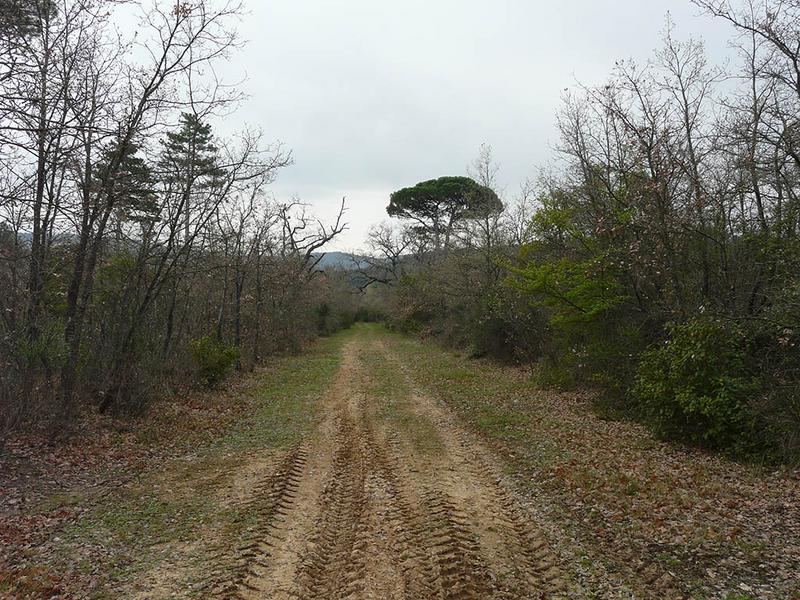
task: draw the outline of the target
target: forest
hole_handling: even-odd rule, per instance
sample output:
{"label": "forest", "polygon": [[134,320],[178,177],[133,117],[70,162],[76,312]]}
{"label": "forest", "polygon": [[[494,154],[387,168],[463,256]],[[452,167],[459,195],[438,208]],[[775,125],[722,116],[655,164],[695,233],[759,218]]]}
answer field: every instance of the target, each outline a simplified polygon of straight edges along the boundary
{"label": "forest", "polygon": [[147,27],[134,48],[120,47],[110,12],[116,2],[3,1],[0,111],[0,178],[1,308],[0,429],[5,431],[26,423],[46,423],[57,435],[67,431],[83,409],[140,416],[154,399],[169,393],[170,385],[197,374],[207,385],[215,382],[229,367],[248,368],[268,354],[295,350],[318,333],[318,310],[336,287],[316,276],[317,251],[343,231],[344,203],[337,220],[327,224],[314,218],[300,198],[278,201],[269,195],[269,185],[292,161],[291,152],[253,128],[223,136],[215,134],[210,121],[234,107],[240,94],[210,77],[214,61],[225,60],[239,43],[229,24],[244,10],[240,3],[158,5],[141,16]]}
{"label": "forest", "polygon": [[530,367],[545,386],[599,386],[604,410],[644,420],[660,435],[740,454],[792,461],[800,456],[800,406],[797,402],[798,350],[794,336],[798,308],[797,263],[800,83],[797,6],[780,2],[761,13],[702,1],[697,6],[730,24],[733,53],[728,71],[708,63],[702,42],[681,38],[668,19],[659,51],[642,63],[620,61],[604,85],[569,91],[556,118],[561,138],[554,166],[510,193],[499,190],[491,146],[484,144],[465,176],[443,177],[396,191],[386,209],[392,219],[372,228],[363,256],[341,270],[315,268],[326,247],[346,226],[346,202],[330,224],[315,219],[301,199],[276,200],[268,187],[293,161],[291,151],[253,128],[223,136],[213,131],[214,116],[235,109],[239,93],[208,76],[215,61],[225,60],[239,43],[227,25],[244,7],[235,4],[157,7],[143,16],[149,28],[133,50],[119,46],[107,3],[4,1],[2,87],[1,271],[3,293],[0,390],[2,430],[44,421],[56,432],[69,426],[83,408],[139,415],[178,382],[197,377],[210,386],[230,368],[248,369],[270,354],[297,350],[309,339],[351,323],[357,312],[385,319],[391,328]]}
{"label": "forest", "polygon": [[590,386],[602,389],[598,409],[608,414],[640,419],[662,436],[743,456],[795,461],[800,457],[800,405],[798,401],[798,286],[797,203],[800,148],[799,7],[783,1],[734,10],[727,3],[698,1],[695,5],[730,24],[734,52],[729,72],[709,63],[701,41],[680,38],[668,17],[660,49],[645,62],[619,61],[605,84],[569,91],[558,114],[559,143],[556,165],[535,181],[526,180],[510,198],[498,198],[497,173],[491,146],[484,145],[463,180],[441,178],[394,192],[386,212],[395,219],[374,228],[369,238],[370,257],[365,282],[379,282],[384,288],[376,291],[391,328],[432,337],[472,353],[530,366],[543,385],[559,387]]}
{"label": "forest", "polygon": [[726,60],[711,57],[703,39],[687,36],[668,13],[652,55],[618,60],[599,85],[578,83],[564,91],[554,119],[559,137],[549,161],[512,189],[502,184],[505,167],[488,138],[461,171],[397,176],[395,191],[368,200],[382,212],[357,250],[343,245],[353,222],[363,218],[345,196],[313,201],[277,191],[280,180],[298,166],[291,146],[255,124],[235,128],[248,94],[219,74],[248,49],[237,31],[254,7],[241,0],[0,0],[0,598],[405,598],[409,599],[678,598],[741,600],[798,598],[800,507],[800,6],[799,0],[686,0],[699,15],[727,28]]}

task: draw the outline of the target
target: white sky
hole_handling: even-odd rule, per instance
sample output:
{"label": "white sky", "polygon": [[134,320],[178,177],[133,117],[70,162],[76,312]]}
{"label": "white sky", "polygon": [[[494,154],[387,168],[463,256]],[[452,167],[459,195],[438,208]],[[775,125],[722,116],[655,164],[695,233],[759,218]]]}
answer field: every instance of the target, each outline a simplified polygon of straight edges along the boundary
{"label": "white sky", "polygon": [[261,127],[270,139],[279,139],[294,151],[295,165],[282,172],[272,191],[281,200],[295,194],[313,205],[318,216],[331,217],[343,195],[348,199],[350,230],[329,249],[354,250],[361,246],[369,226],[384,219],[390,191],[438,176],[463,174],[482,142],[490,143],[501,166],[500,179],[509,196],[527,176],[532,176],[553,157],[555,115],[564,89],[580,83],[602,83],[620,58],[648,59],[658,44],[668,10],[676,24],[678,37],[694,36],[705,40],[711,58],[718,61],[728,54],[727,43],[733,32],[722,23],[704,17],[686,0],[248,0],[249,14],[239,28],[248,44],[222,72],[232,82],[246,72],[245,92],[250,96],[232,120]]}

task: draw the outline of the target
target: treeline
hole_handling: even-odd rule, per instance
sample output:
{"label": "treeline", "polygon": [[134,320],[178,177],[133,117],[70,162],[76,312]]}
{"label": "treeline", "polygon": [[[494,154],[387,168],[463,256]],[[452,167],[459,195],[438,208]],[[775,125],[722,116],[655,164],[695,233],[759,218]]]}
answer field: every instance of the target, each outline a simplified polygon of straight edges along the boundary
{"label": "treeline", "polygon": [[[71,424],[82,408],[140,413],[171,384],[196,375],[211,386],[231,367],[248,368],[270,353],[296,349],[314,335],[334,329],[350,306],[346,288],[315,270],[321,248],[343,230],[343,206],[336,221],[327,225],[308,215],[300,200],[280,204],[271,197],[268,187],[281,169],[291,164],[291,153],[252,130],[229,136],[216,135],[210,124],[234,110],[239,94],[213,77],[215,62],[226,59],[239,43],[232,28],[242,9],[238,1],[159,2],[150,8],[107,0],[0,0],[0,432],[26,423],[51,423],[58,432]],[[137,33],[125,38],[135,21]]]}
{"label": "treeline", "polygon": [[388,212],[402,219],[404,227],[382,226],[372,232],[371,280],[386,284],[367,293],[385,300],[393,325],[404,330],[421,331],[475,352],[532,364],[544,382],[561,386],[596,385],[606,406],[643,419],[660,435],[738,454],[793,461],[800,457],[800,354],[796,340],[800,305],[800,247],[798,243],[800,174],[800,9],[796,2],[744,2],[734,8],[726,1],[696,0],[699,8],[731,24],[736,66],[726,71],[708,62],[702,42],[678,39],[668,21],[661,49],[646,63],[619,62],[606,84],[567,95],[559,114],[559,166],[502,208],[494,199],[496,167],[485,147],[466,181],[454,186],[445,178],[394,193]]}

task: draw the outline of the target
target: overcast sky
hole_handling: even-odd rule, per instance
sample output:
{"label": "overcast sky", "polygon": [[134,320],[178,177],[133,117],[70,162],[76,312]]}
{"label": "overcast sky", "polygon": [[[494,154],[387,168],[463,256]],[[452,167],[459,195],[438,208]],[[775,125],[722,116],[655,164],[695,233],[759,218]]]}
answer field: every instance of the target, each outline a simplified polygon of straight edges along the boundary
{"label": "overcast sky", "polygon": [[501,166],[500,179],[509,197],[526,177],[535,175],[553,156],[555,116],[564,88],[605,81],[616,60],[630,57],[645,61],[658,45],[667,10],[676,23],[678,36],[702,37],[713,59],[725,57],[730,30],[721,23],[703,16],[688,0],[248,0],[249,14],[239,30],[248,43],[227,69],[229,78],[246,71],[245,89],[250,98],[234,118],[261,127],[271,139],[281,139],[294,152],[295,164],[282,172],[272,191],[278,199],[287,199],[296,193],[322,217],[331,217],[343,196],[347,196],[349,231],[329,249],[354,250],[362,246],[368,226],[385,219],[390,191],[438,176],[463,174],[482,142],[490,143]]}

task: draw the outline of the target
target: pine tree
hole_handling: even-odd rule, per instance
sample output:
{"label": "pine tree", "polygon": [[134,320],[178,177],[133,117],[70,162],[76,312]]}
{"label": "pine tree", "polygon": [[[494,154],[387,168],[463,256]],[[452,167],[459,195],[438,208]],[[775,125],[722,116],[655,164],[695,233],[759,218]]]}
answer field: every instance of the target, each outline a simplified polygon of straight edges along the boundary
{"label": "pine tree", "polygon": [[222,171],[218,163],[218,149],[214,143],[214,139],[210,125],[201,121],[195,114],[183,113],[180,120],[180,128],[175,132],[169,132],[162,142],[162,153],[160,165],[164,172],[163,177],[173,193],[178,193],[180,200],[180,209],[184,214],[184,239],[189,240],[192,208],[203,200],[197,197],[205,190],[218,185]]}
{"label": "pine tree", "polygon": [[107,171],[118,153],[123,152],[116,171],[111,178],[111,193],[114,198],[116,226],[115,236],[118,244],[122,236],[122,228],[125,222],[130,221],[146,225],[159,219],[159,208],[154,186],[155,181],[150,165],[138,155],[140,148],[137,144],[130,142],[120,151],[118,140],[106,149],[100,161],[96,167],[94,177],[96,181],[105,181],[108,176]]}
{"label": "pine tree", "polygon": [[58,13],[58,8],[54,0],[0,0],[0,38],[18,38],[27,37],[40,31],[44,22],[54,19]]}

